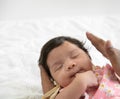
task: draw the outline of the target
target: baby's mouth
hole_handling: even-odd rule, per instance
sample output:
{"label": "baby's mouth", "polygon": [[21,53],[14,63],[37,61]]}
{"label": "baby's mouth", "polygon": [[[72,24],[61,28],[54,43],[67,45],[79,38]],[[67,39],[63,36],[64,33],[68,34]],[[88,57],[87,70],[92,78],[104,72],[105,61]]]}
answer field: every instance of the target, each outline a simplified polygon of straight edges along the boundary
{"label": "baby's mouth", "polygon": [[80,72],[78,71],[80,70],[76,71],[71,75],[71,77],[75,77],[76,74]]}
{"label": "baby's mouth", "polygon": [[71,77],[76,77],[74,76],[78,73],[82,73],[86,71],[83,69],[81,69],[77,71],[72,74]]}

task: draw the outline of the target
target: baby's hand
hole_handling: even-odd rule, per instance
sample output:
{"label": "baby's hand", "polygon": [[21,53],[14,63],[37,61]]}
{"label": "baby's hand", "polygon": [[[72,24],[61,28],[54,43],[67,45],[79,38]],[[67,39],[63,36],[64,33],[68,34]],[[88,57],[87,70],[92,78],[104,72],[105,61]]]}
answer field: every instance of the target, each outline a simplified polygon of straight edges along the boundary
{"label": "baby's hand", "polygon": [[78,73],[76,74],[76,78],[75,78],[79,83],[80,81],[80,85],[82,82],[82,85],[83,83],[87,91],[87,88],[98,86],[98,81],[96,75],[92,72],[94,71],[87,71],[83,73]]}

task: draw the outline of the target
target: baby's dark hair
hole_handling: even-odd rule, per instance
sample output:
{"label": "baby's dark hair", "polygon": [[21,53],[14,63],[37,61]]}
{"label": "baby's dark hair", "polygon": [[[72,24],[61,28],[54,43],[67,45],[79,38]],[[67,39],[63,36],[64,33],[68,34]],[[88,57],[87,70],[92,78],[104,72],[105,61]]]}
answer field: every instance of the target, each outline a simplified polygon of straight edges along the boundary
{"label": "baby's dark hair", "polygon": [[52,80],[53,78],[52,77],[49,69],[47,63],[48,54],[55,48],[61,45],[66,41],[70,42],[70,43],[74,44],[84,51],[84,52],[88,53],[87,54],[90,58],[91,59],[90,55],[89,55],[88,51],[84,46],[85,43],[81,42],[78,40],[74,38],[66,36],[58,36],[60,37],[56,37],[50,40],[42,47],[40,55],[38,62],[39,66],[43,66],[43,67],[48,74],[48,75]]}

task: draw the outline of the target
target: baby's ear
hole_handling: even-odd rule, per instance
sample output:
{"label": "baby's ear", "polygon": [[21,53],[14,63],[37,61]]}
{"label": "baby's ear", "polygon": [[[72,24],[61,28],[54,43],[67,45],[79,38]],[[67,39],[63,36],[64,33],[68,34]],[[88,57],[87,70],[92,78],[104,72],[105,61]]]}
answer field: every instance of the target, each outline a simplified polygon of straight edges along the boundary
{"label": "baby's ear", "polygon": [[59,84],[54,80],[53,83],[55,86]]}
{"label": "baby's ear", "polygon": [[52,78],[49,78],[53,85],[57,85],[56,81]]}

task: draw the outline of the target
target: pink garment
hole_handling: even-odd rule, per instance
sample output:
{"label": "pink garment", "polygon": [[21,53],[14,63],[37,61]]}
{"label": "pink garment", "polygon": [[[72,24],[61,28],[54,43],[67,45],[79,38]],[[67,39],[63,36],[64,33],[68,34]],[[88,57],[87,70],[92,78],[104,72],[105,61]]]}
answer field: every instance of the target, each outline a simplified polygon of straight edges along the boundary
{"label": "pink garment", "polygon": [[[99,84],[98,88],[92,88],[92,90],[90,89],[89,91],[88,89],[86,93],[85,91],[84,97],[79,98],[82,99],[80,98],[84,99],[82,98],[87,99],[120,99],[120,77],[118,80],[117,76],[116,76],[114,71],[112,67],[108,64],[102,68],[98,67],[95,67],[93,71],[94,71],[98,79]],[[64,89],[59,90],[61,91]]]}
{"label": "pink garment", "polygon": [[95,69],[96,76],[99,78],[99,86],[94,95],[93,94],[91,98],[88,98],[89,99],[93,98],[91,99],[120,99],[120,83],[117,77],[116,76],[114,71],[112,67],[108,64],[106,66],[101,69]]}

